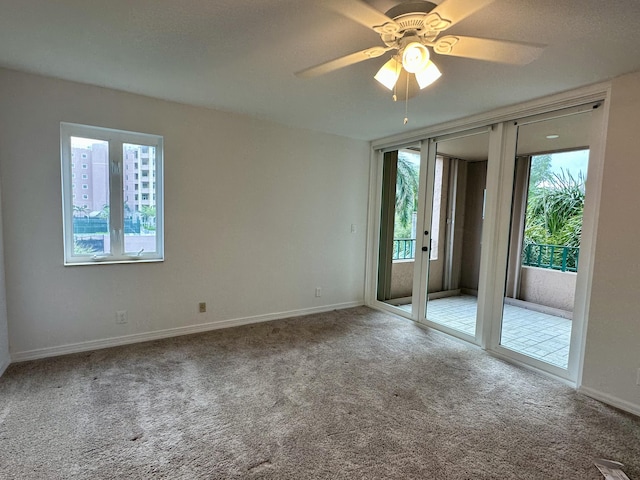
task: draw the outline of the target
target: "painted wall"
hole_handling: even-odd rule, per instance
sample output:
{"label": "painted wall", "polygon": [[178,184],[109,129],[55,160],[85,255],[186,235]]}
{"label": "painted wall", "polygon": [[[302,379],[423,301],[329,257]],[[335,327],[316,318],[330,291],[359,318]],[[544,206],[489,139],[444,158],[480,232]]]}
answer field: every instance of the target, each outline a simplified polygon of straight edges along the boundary
{"label": "painted wall", "polygon": [[[363,303],[369,163],[369,143],[291,128],[245,116],[167,102],[121,92],[0,69],[0,152],[10,347],[13,359],[53,352],[62,345],[271,314],[294,313]],[[63,267],[61,212],[59,123],[63,121],[164,135],[165,152],[165,263],[102,265]],[[115,324],[115,310],[128,310],[128,325]],[[197,313],[200,301],[207,301],[208,313]],[[315,298],[315,287],[322,287],[322,297]],[[351,233],[351,224],[357,224],[356,233]]]}
{"label": "painted wall", "polygon": [[478,290],[480,267],[481,243],[483,219],[484,190],[486,186],[487,170],[487,161],[467,162],[467,191],[465,205],[465,209],[462,255],[460,287],[472,290]]}
{"label": "painted wall", "polygon": [[2,216],[1,201],[0,204],[0,376],[2,374],[10,362],[9,345],[6,299],[5,276],[4,256],[2,230]]}
{"label": "painted wall", "polygon": [[640,290],[640,263],[638,252],[640,233],[640,222],[638,218],[638,183],[640,179],[640,144],[638,140],[638,126],[640,122],[640,72],[613,79],[606,145],[593,277],[582,382],[584,388],[640,414],[640,386],[636,385],[638,370],[640,366],[640,305],[638,294]]}

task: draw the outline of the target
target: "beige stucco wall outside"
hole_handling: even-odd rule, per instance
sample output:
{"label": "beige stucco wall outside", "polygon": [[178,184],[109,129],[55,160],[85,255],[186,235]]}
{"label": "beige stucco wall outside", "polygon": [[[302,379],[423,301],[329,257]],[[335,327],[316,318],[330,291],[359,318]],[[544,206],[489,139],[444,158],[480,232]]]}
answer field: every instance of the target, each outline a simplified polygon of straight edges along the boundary
{"label": "beige stucco wall outside", "polygon": [[521,282],[519,299],[532,303],[546,306],[567,311],[573,311],[575,294],[576,278],[576,273],[559,271],[534,267],[522,267],[521,272]]}
{"label": "beige stucco wall outside", "polygon": [[414,260],[406,260],[404,261],[394,261],[392,265],[391,296],[392,299],[408,297],[412,295],[413,280],[414,264],[415,264]]}

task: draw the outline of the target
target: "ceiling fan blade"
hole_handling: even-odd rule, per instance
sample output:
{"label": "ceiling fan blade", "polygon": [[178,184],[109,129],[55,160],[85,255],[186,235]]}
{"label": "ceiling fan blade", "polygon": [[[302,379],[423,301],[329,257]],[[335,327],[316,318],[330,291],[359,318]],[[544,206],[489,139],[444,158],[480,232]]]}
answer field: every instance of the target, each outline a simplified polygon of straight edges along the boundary
{"label": "ceiling fan blade", "polygon": [[344,56],[303,70],[295,73],[296,76],[302,78],[308,78],[322,75],[344,67],[358,63],[369,59],[378,57],[382,55],[387,51],[393,49],[390,47],[373,47]]}
{"label": "ceiling fan blade", "polygon": [[524,65],[529,63],[536,59],[543,52],[544,47],[540,45],[463,36],[456,36],[450,35],[441,38],[434,43],[433,48],[434,52],[438,54],[456,56],[501,63],[519,65]]}
{"label": "ceiling fan blade", "polygon": [[340,14],[357,22],[379,33],[389,33],[393,34],[398,32],[400,27],[396,22],[361,0],[325,0],[323,4]]}
{"label": "ceiling fan blade", "polygon": [[459,22],[465,18],[493,2],[495,0],[444,0],[441,4],[432,10],[427,16],[424,23],[434,30],[441,31],[446,29]]}

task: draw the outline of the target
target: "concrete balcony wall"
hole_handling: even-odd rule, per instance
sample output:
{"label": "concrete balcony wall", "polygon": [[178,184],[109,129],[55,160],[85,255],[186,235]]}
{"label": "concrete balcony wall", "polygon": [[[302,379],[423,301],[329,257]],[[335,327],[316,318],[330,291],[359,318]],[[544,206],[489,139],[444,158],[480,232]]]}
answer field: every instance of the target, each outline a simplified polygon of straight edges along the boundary
{"label": "concrete balcony wall", "polygon": [[402,260],[394,261],[392,265],[391,282],[391,298],[393,299],[413,296],[412,295],[414,264],[415,263],[413,259],[409,260]]}
{"label": "concrete balcony wall", "polygon": [[576,282],[576,273],[570,272],[562,272],[554,270],[534,267],[521,267],[521,279],[519,299],[532,303],[567,311],[573,311]]}

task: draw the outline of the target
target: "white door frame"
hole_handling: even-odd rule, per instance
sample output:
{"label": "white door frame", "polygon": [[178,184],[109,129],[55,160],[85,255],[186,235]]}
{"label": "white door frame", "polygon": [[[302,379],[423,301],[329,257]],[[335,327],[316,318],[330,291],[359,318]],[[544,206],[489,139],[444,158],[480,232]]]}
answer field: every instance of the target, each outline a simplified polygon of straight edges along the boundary
{"label": "white door frame", "polygon": [[[488,341],[483,347],[500,356],[514,359],[574,383],[578,383],[580,366],[584,348],[584,338],[589,297],[587,289],[590,283],[595,236],[595,218],[598,213],[594,210],[599,201],[599,193],[596,189],[601,183],[603,148],[601,136],[596,134],[606,127],[603,123],[605,111],[603,102],[589,102],[589,103],[520,119],[512,122],[505,122],[503,148],[500,155],[499,188],[496,196],[500,206],[491,218],[495,219],[496,256],[493,271],[493,291],[489,294],[491,309],[483,310],[490,313],[492,321],[490,327],[482,329]],[[591,112],[591,127],[589,145],[590,150],[580,253],[580,267],[577,274],[568,369],[558,367],[500,346],[502,315],[506,277],[508,246],[508,237],[510,233],[511,208],[517,141],[517,130],[521,126],[564,116]]]}

